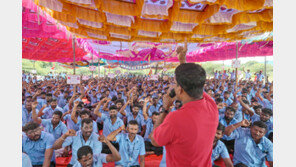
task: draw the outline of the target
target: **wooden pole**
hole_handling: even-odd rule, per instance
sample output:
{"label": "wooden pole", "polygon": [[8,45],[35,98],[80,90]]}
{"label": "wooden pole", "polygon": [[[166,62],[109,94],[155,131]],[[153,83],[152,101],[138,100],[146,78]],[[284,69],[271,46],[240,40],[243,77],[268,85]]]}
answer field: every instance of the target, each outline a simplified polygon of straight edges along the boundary
{"label": "wooden pole", "polygon": [[267,76],[266,65],[267,67],[266,60],[266,55],[265,58],[265,64],[264,73],[265,79],[265,83],[267,83]]}
{"label": "wooden pole", "polygon": [[[235,76],[236,88],[238,85],[237,86],[238,83],[238,69],[236,66],[235,71]],[[236,42],[236,62],[238,59],[238,42]]]}
{"label": "wooden pole", "polygon": [[76,72],[75,59],[75,38],[74,34],[72,40],[73,54],[73,73],[75,76]]}
{"label": "wooden pole", "polygon": [[[91,62],[92,66],[94,66],[93,63],[93,53],[91,53],[92,57],[92,64]],[[92,79],[93,77],[93,73],[94,71],[92,69]]]}

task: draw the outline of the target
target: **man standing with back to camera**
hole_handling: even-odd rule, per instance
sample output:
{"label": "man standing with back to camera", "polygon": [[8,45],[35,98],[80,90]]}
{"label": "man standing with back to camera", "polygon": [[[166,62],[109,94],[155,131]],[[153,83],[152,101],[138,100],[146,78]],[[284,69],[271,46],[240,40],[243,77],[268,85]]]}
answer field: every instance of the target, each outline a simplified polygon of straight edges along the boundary
{"label": "man standing with back to camera", "polygon": [[[166,159],[167,167],[211,167],[212,165],[211,161],[212,147],[218,124],[218,110],[216,105],[212,98],[203,91],[206,78],[206,72],[200,65],[192,63],[185,63],[186,49],[180,47],[176,50],[179,55],[180,64],[175,71],[175,81],[176,85],[170,87],[174,89],[176,97],[172,97],[172,92],[168,91],[166,95],[163,98],[163,106],[164,110],[159,117],[150,136],[151,141],[153,145],[158,147],[165,146],[166,152]],[[169,114],[169,109],[175,99],[182,101],[183,105],[181,108]]]}

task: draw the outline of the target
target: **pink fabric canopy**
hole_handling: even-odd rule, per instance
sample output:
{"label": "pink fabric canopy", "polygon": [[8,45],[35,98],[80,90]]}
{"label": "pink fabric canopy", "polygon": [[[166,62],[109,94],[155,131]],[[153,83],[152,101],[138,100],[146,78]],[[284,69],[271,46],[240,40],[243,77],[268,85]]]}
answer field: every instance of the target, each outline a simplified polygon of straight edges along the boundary
{"label": "pink fabric canopy", "polygon": [[[28,0],[23,0],[22,19],[22,58],[34,60],[53,62],[73,62],[72,34],[68,33],[65,27],[63,26],[56,25],[54,19],[49,16],[36,6],[32,1]],[[77,61],[82,60],[87,53],[75,43],[75,57]]]}
{"label": "pink fabric canopy", "polygon": [[[187,62],[198,62],[213,61],[222,60],[235,59],[236,57],[236,43],[228,43],[224,42],[226,43],[215,43],[210,45],[206,45],[204,48],[191,52],[186,55],[186,58]],[[245,57],[269,56],[273,56],[273,41],[263,41],[259,42],[255,42],[250,44],[244,44],[238,43],[238,58]],[[172,62],[177,62],[179,58],[175,57],[167,60],[165,61]]]}

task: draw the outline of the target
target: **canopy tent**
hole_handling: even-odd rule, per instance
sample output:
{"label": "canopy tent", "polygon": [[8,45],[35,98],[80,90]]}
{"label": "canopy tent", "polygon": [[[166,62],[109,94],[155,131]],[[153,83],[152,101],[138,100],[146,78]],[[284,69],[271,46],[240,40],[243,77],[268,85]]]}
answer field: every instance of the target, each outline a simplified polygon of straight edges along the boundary
{"label": "canopy tent", "polygon": [[67,29],[78,37],[111,41],[140,41],[163,42],[183,42],[183,41],[204,43],[205,42],[220,42],[242,40],[265,32],[269,32],[273,30],[273,0],[82,0],[35,0],[33,1],[60,23],[64,25]]}
{"label": "canopy tent", "polygon": [[[272,48],[273,44],[272,39],[272,1],[268,0],[245,1],[235,0],[216,0],[150,0],[146,1],[142,0],[59,0],[23,0],[23,58],[35,60],[60,62],[68,66],[73,65],[73,59],[72,36],[78,37],[75,41],[75,58],[77,67],[95,65],[102,59],[118,61],[115,65],[110,64],[110,68],[115,66],[130,67],[134,61],[146,66],[156,61],[177,62],[176,48],[184,41],[188,42],[187,62],[196,62],[231,59],[236,58],[236,49],[235,42],[239,44],[238,57],[271,56],[273,53]],[[189,24],[198,24],[191,29],[187,29]],[[129,39],[123,39],[129,34]],[[130,25],[127,18],[131,19]],[[148,29],[159,29],[154,31]],[[157,36],[153,37],[156,32]]]}

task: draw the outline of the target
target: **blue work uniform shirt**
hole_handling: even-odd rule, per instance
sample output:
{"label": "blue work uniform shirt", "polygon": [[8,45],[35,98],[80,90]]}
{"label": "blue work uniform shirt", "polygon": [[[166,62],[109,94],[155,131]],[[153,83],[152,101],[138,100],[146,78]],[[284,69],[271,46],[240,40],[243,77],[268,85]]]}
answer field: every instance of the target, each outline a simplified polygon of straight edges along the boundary
{"label": "blue work uniform shirt", "polygon": [[[219,122],[226,127],[234,124],[238,123],[238,122],[234,117],[229,123],[228,125],[225,118],[225,115],[219,118]],[[233,140],[234,139],[232,135],[228,136],[227,135],[223,135],[222,139],[229,141],[229,140]]]}
{"label": "blue work uniform shirt", "polygon": [[78,162],[77,157],[77,152],[79,148],[85,145],[87,145],[91,147],[93,151],[93,154],[100,154],[102,150],[102,144],[98,139],[99,135],[98,135],[93,132],[92,133],[88,140],[85,142],[84,138],[83,140],[82,132],[80,131],[79,130],[76,134],[76,136],[70,136],[66,138],[62,145],[63,148],[67,146],[72,146],[72,157],[70,163],[72,165],[73,165]]}
{"label": "blue work uniform shirt", "polygon": [[139,155],[144,155],[146,154],[145,149],[144,139],[140,135],[136,135],[135,139],[131,142],[128,136],[128,133],[121,133],[116,136],[116,143],[119,143],[119,152],[121,156],[121,160],[117,162],[115,162],[115,166],[116,165],[130,166],[139,165]]}
{"label": "blue work uniform shirt", "polygon": [[234,155],[233,159],[234,165],[241,163],[248,166],[249,167],[266,167],[265,160],[266,157],[268,161],[273,161],[273,145],[271,141],[264,136],[263,137],[258,144],[256,144],[251,135],[250,129],[248,128],[244,128],[240,127],[235,130],[232,133],[235,139],[236,139],[234,147]]}
{"label": "blue work uniform shirt", "polygon": [[63,122],[60,121],[58,125],[53,129],[53,126],[51,122],[52,119],[42,119],[41,125],[42,124],[45,130],[45,132],[47,132],[51,134],[52,134],[56,141],[59,138],[68,131],[67,127],[66,126]]}
{"label": "blue work uniform shirt", "polygon": [[53,113],[56,111],[61,111],[63,114],[63,109],[58,106],[57,105],[55,109],[50,108],[52,107],[50,106],[46,107],[42,112],[45,114],[41,117],[43,117],[43,119],[48,119],[52,118]]}
{"label": "blue work uniform shirt", "polygon": [[[39,140],[35,141],[30,140],[25,134],[23,135],[22,144],[22,152],[25,152],[30,158],[33,166],[34,165],[42,165],[44,161],[46,148],[47,149],[51,149],[55,141],[53,136],[49,133],[42,131],[41,130],[41,135]],[[55,157],[53,152],[53,158]]]}
{"label": "blue work uniform shirt", "polygon": [[146,126],[146,131],[144,136],[144,140],[146,141],[150,141],[151,143],[151,139],[149,139],[149,136],[153,129],[153,123],[151,118],[147,118],[149,119],[145,120]]}
{"label": "blue work uniform shirt", "polygon": [[[92,167],[102,167],[103,165],[103,163],[107,163],[106,156],[107,158],[107,154],[94,154],[93,156],[93,160]],[[78,160],[73,167],[82,167],[82,166],[79,162]]]}
{"label": "blue work uniform shirt", "polygon": [[79,129],[79,126],[73,122],[73,120],[71,118],[71,114],[68,114],[63,117],[63,118],[67,123],[67,127],[68,129],[72,129],[76,131],[80,130]]}
{"label": "blue work uniform shirt", "polygon": [[128,111],[126,117],[127,115],[127,122],[131,121],[132,120],[136,120],[137,121],[139,125],[139,129],[138,133],[140,133],[142,129],[142,126],[145,125],[146,125],[144,119],[144,118],[139,112],[136,117],[135,119],[133,115],[133,114],[129,112]]}
{"label": "blue work uniform shirt", "polygon": [[101,119],[104,123],[103,130],[103,135],[106,136],[107,136],[112,132],[116,130],[125,124],[123,122],[118,116],[116,119],[116,120],[114,124],[112,124],[112,120],[111,120],[110,116],[102,113]]}
{"label": "blue work uniform shirt", "polygon": [[229,155],[229,154],[225,145],[222,141],[218,140],[216,145],[212,152],[211,161],[212,159],[212,164],[214,164],[214,161],[218,159],[220,157],[224,158],[222,159],[226,158],[230,158]]}

